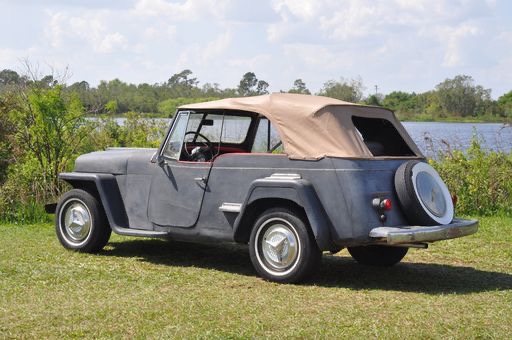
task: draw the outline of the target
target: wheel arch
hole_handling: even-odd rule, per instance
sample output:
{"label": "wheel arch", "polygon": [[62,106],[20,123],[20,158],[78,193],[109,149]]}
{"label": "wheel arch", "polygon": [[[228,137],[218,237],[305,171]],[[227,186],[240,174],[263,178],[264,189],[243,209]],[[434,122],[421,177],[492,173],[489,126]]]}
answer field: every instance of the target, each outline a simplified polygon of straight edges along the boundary
{"label": "wheel arch", "polygon": [[78,173],[60,173],[59,178],[67,182],[75,189],[81,189],[87,192],[97,199],[104,211],[110,226],[114,231],[119,228],[122,228],[128,225],[128,219],[120,191],[114,175],[110,174]]}
{"label": "wheel arch", "polygon": [[234,224],[234,241],[240,243],[247,243],[249,240],[254,221],[264,211],[273,207],[282,207],[296,211],[305,218],[318,246],[322,250],[327,250],[331,248],[332,244],[330,235],[331,223],[316,192],[311,184],[304,179],[294,180],[280,181],[261,179],[263,180],[257,180],[251,185],[241,210]]}

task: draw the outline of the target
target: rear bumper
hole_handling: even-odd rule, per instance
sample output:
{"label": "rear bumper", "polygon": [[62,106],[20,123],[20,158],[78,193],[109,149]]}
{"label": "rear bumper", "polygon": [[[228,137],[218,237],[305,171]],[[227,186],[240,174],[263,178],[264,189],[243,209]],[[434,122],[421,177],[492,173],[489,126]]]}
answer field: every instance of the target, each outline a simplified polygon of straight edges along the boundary
{"label": "rear bumper", "polygon": [[382,227],[378,227],[371,230],[369,236],[379,243],[390,245],[410,244],[431,242],[467,236],[477,232],[478,228],[478,220],[472,220],[454,219],[451,224],[426,227],[427,226]]}

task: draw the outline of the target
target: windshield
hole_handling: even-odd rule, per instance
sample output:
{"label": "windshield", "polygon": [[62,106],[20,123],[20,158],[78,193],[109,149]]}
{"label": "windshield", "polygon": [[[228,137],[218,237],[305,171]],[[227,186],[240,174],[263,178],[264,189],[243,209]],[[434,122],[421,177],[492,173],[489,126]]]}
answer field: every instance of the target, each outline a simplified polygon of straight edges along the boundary
{"label": "windshield", "polygon": [[[190,116],[187,131],[191,131],[199,133],[207,138],[213,143],[220,143],[218,142],[239,144],[245,141],[251,122],[251,118],[246,116],[227,116],[219,114],[191,113]],[[193,141],[194,135],[191,135],[188,141]]]}

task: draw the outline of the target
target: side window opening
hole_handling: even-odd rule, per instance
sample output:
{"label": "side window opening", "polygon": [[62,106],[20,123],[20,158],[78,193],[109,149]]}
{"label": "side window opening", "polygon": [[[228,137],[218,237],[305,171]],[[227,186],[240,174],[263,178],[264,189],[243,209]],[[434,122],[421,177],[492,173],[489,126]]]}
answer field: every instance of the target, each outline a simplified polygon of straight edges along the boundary
{"label": "side window opening", "polygon": [[413,156],[415,155],[403,139],[393,124],[388,120],[380,118],[369,118],[356,116],[352,116],[352,122],[359,133],[365,144],[374,157],[384,156]]}
{"label": "side window opening", "polygon": [[278,133],[277,131],[267,118],[263,118],[260,119],[257,131],[251,152],[254,153],[269,153],[280,154],[284,153],[284,149]]}

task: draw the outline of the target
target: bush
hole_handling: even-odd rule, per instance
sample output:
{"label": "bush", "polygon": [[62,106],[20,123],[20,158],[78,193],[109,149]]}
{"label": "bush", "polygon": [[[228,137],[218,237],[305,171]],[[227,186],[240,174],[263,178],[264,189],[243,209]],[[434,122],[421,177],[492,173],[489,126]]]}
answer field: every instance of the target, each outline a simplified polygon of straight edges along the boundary
{"label": "bush", "polygon": [[19,159],[17,163],[10,165],[8,170],[7,179],[0,188],[0,220],[12,223],[30,223],[45,222],[50,219],[44,210],[44,203],[46,203],[47,187],[46,179],[41,168],[35,158],[31,157],[25,159]]}
{"label": "bush", "polygon": [[159,146],[168,126],[168,121],[164,119],[149,119],[135,112],[128,112],[124,119],[117,120],[109,116],[105,116],[94,122],[95,127],[92,131],[89,139],[84,146],[84,152],[89,152],[99,150],[103,150],[109,147],[153,147],[155,148]]}
{"label": "bush", "polygon": [[481,149],[481,142],[475,135],[472,140],[470,148],[466,152],[456,151],[443,154],[437,161],[431,160],[430,162],[437,170],[448,186],[452,194],[456,194],[458,198],[457,213],[464,214],[493,215],[501,213],[512,215],[512,158],[510,154],[492,151],[487,152]]}

